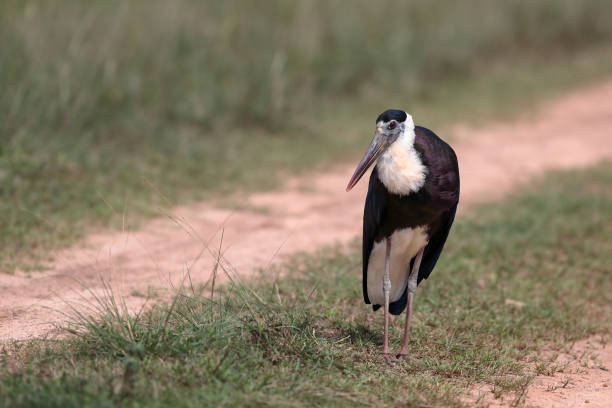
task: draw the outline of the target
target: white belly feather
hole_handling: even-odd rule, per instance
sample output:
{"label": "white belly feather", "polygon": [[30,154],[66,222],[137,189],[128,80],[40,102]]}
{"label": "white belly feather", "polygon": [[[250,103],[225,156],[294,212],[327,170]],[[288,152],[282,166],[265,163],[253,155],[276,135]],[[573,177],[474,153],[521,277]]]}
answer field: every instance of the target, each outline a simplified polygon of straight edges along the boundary
{"label": "white belly feather", "polygon": [[[394,232],[391,237],[390,270],[391,291],[390,292],[390,302],[394,302],[400,298],[406,288],[408,281],[410,261],[419,251],[427,245],[427,236],[425,227],[417,227],[413,229],[408,228]],[[386,241],[382,240],[374,245],[369,257],[367,279],[367,286],[368,296],[372,304],[384,305],[383,281],[385,266]]]}

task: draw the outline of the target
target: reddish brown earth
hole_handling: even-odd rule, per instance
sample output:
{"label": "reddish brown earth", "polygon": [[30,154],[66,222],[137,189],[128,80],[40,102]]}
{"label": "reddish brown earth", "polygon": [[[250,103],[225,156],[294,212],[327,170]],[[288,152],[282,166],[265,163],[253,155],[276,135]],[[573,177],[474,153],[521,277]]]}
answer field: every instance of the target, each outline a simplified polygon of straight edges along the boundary
{"label": "reddish brown earth", "polygon": [[[188,268],[193,282],[209,281],[223,229],[223,265],[245,277],[257,270],[297,252],[306,251],[337,243],[346,244],[360,233],[362,209],[367,183],[362,181],[350,194],[344,191],[355,164],[346,164],[312,177],[291,179],[279,192],[255,193],[241,199],[243,210],[234,211],[206,203],[175,208],[169,216],[152,221],[139,231],[109,232],[90,236],[77,246],[56,253],[46,272],[0,274],[0,340],[23,339],[49,334],[54,324],[62,321],[71,304],[90,305],[95,294],[102,294],[101,276],[110,283],[116,294],[123,296],[130,307],[141,305],[144,299],[135,292],[146,293],[149,288],[169,288],[180,284]],[[454,147],[459,158],[462,183],[461,211],[476,203],[498,199],[521,183],[550,169],[587,166],[612,155],[612,81],[575,92],[541,109],[537,115],[514,122],[478,128],[457,127],[451,130]]]}

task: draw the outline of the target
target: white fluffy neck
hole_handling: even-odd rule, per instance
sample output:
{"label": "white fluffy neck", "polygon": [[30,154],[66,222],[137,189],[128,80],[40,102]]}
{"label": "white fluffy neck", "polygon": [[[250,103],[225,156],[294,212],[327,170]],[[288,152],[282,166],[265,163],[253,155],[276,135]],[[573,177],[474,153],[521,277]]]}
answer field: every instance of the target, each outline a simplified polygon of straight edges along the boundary
{"label": "white fluffy neck", "polygon": [[414,138],[415,140],[414,126],[410,117],[405,123],[405,129],[395,142],[387,149],[379,159],[377,164],[378,176],[387,189],[394,194],[403,195],[407,195],[418,190],[424,185],[426,176],[426,168],[422,163],[418,153],[414,148]]}

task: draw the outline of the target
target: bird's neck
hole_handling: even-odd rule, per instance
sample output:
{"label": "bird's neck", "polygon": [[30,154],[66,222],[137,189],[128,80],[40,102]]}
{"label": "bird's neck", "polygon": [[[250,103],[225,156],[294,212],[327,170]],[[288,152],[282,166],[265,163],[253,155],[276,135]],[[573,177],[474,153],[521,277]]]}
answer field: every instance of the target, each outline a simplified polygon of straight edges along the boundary
{"label": "bird's neck", "polygon": [[378,175],[381,181],[390,192],[399,195],[407,195],[418,190],[424,185],[426,176],[426,168],[423,164],[418,153],[414,147],[414,140],[415,138],[414,127],[407,127],[404,131],[379,159],[377,165]]}

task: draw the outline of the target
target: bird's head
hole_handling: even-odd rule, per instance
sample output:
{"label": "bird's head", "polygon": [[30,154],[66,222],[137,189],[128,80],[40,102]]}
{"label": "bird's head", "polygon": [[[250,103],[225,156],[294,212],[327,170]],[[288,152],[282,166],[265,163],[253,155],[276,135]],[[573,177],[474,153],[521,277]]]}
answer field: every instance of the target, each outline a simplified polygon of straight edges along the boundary
{"label": "bird's head", "polygon": [[376,130],[372,141],[367,151],[357,167],[346,188],[346,192],[353,188],[368,169],[404,132],[407,129],[413,130],[414,126],[411,116],[404,111],[390,109],[380,114],[376,120]]}

